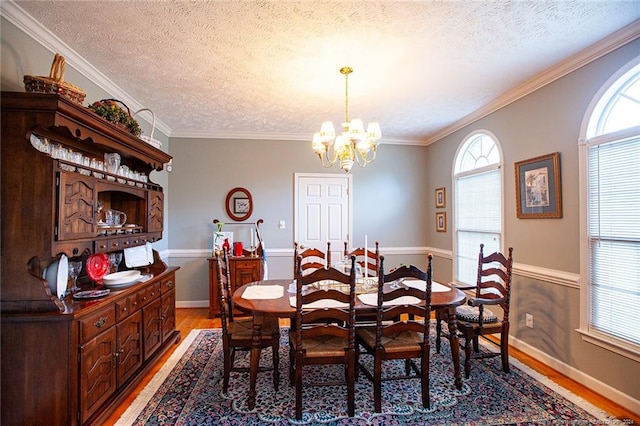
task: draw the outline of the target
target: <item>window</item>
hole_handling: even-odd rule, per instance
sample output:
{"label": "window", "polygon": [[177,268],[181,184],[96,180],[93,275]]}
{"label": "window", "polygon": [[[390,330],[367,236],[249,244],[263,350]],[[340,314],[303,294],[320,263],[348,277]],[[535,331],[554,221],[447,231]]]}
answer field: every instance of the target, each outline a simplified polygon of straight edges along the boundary
{"label": "window", "polygon": [[476,285],[477,261],[480,243],[484,244],[486,253],[501,251],[502,243],[502,154],[494,136],[486,131],[472,133],[463,142],[457,153],[454,167],[455,253],[454,258],[455,280],[461,284]]}
{"label": "window", "polygon": [[613,83],[605,85],[600,94],[596,96],[587,114],[585,137],[581,139],[580,155],[581,169],[581,206],[584,210],[582,217],[583,239],[581,246],[583,286],[581,292],[581,331],[587,340],[636,359],[640,359],[640,308],[640,216],[640,64],[638,60],[612,78]]}

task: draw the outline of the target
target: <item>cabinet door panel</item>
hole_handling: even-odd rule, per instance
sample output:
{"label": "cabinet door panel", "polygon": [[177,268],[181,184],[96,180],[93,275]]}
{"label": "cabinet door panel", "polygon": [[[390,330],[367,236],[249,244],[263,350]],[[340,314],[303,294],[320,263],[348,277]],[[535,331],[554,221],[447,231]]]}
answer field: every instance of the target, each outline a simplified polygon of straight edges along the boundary
{"label": "cabinet door panel", "polygon": [[118,351],[117,382],[119,387],[141,366],[143,361],[142,322],[142,315],[141,311],[137,311],[128,318],[117,325]]}
{"label": "cabinet door panel", "polygon": [[115,366],[116,334],[116,328],[112,327],[107,330],[89,342],[81,346],[80,385],[81,422],[83,422],[91,416],[116,390],[116,370]]}
{"label": "cabinet door panel", "polygon": [[175,290],[170,291],[162,295],[162,331],[163,341],[167,339],[175,328]]}
{"label": "cabinet door panel", "polygon": [[59,176],[60,192],[58,204],[58,228],[57,240],[64,240],[95,237],[95,195],[94,180],[90,178],[77,173],[59,172]]}
{"label": "cabinet door panel", "polygon": [[143,314],[144,328],[143,332],[144,338],[144,360],[148,359],[153,353],[162,343],[161,303],[161,299],[158,298],[143,308]]}
{"label": "cabinet door panel", "polygon": [[147,232],[158,232],[163,230],[163,222],[164,200],[163,193],[159,191],[149,191],[148,196],[148,227]]}

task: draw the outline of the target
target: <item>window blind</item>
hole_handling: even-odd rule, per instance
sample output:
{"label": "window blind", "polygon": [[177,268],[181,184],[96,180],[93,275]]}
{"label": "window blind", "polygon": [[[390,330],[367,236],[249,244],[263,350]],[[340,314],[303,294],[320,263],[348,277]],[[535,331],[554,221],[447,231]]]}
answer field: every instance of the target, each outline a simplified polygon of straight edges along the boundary
{"label": "window blind", "polygon": [[456,236],[457,240],[456,257],[456,278],[459,282],[470,285],[475,285],[477,273],[477,262],[480,244],[484,244],[486,254],[501,250],[502,202],[501,172],[499,168],[485,172],[456,178]]}
{"label": "window blind", "polygon": [[640,136],[629,140],[605,143],[588,147],[588,230],[590,261],[589,269],[590,327],[598,331],[635,344],[640,344],[640,247]]}

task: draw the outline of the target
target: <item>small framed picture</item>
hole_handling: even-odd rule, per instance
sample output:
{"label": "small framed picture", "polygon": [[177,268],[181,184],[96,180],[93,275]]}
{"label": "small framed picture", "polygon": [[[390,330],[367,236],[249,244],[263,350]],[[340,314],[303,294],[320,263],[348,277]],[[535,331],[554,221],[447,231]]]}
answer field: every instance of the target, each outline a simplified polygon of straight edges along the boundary
{"label": "small framed picture", "polygon": [[235,215],[236,214],[243,214],[248,212],[250,208],[250,203],[248,198],[240,197],[234,197],[233,202],[234,202],[233,206]]}
{"label": "small framed picture", "polygon": [[438,212],[435,214],[436,222],[436,231],[439,232],[446,232],[446,212]]}
{"label": "small framed picture", "polygon": [[436,188],[435,191],[435,207],[438,208],[445,208],[446,206],[446,191],[445,187],[440,187],[442,188]]}
{"label": "small framed picture", "polygon": [[560,153],[553,153],[515,163],[516,193],[517,217],[522,219],[531,218],[562,218],[562,203],[560,169]]}

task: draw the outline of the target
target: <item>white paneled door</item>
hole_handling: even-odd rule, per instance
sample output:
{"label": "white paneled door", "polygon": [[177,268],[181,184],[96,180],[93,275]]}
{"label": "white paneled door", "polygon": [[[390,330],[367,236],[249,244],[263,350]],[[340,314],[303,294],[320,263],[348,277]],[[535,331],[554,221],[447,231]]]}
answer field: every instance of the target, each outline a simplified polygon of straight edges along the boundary
{"label": "white paneled door", "polygon": [[327,241],[331,241],[332,262],[340,260],[344,242],[348,240],[351,229],[351,176],[342,174],[308,174],[296,173],[295,178],[295,208],[294,229],[295,241],[306,247],[315,247],[324,251]]}

